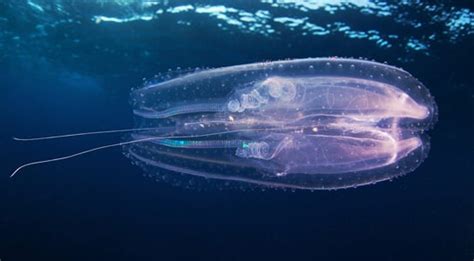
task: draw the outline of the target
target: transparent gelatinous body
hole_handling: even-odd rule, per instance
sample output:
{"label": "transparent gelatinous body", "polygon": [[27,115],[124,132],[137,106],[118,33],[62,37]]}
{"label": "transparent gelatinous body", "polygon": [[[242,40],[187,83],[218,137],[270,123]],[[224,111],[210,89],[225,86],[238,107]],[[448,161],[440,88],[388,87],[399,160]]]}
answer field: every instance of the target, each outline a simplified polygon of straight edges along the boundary
{"label": "transparent gelatinous body", "polygon": [[403,70],[384,64],[363,60],[331,58],[316,58],[249,64],[201,71],[146,86],[133,92],[132,99],[138,127],[156,129],[137,132],[130,136],[135,140],[157,137],[147,141],[130,144],[125,147],[126,154],[149,174],[158,175],[163,170],[216,179],[238,181],[276,187],[319,189],[332,189],[369,184],[399,176],[415,169],[427,155],[429,147],[423,131],[430,128],[436,120],[436,105],[428,90],[415,78]]}

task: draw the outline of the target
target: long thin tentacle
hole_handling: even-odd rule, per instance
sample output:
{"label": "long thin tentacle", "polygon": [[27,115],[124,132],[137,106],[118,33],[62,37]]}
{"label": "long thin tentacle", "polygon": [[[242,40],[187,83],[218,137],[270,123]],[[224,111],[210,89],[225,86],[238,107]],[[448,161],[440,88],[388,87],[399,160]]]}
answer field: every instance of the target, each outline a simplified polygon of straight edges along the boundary
{"label": "long thin tentacle", "polygon": [[[27,163],[18,167],[10,176],[11,177],[15,176],[19,171],[26,167],[48,163],[58,161],[69,159],[96,151],[114,147],[116,147],[136,143],[149,141],[156,140],[171,138],[191,138],[202,137],[232,133],[238,132],[249,131],[258,131],[259,129],[245,129],[243,130],[235,130],[219,132],[197,135],[172,136],[167,136],[149,137],[141,139],[128,141],[126,142],[122,142],[101,146],[86,150],[78,152],[73,154],[55,158],[44,160]],[[265,130],[264,128],[259,130]]]}
{"label": "long thin tentacle", "polygon": [[69,155],[64,156],[45,160],[37,161],[24,164],[17,168],[10,176],[11,179],[14,176],[22,169],[29,166],[37,165],[58,161],[60,161],[73,158],[82,155],[96,151],[101,150],[108,148],[116,147],[134,143],[142,142],[155,139],[159,139],[156,137],[152,137],[154,138],[149,138],[145,139],[128,141],[129,142],[123,142],[112,144],[101,146],[86,150],[76,153]]}
{"label": "long thin tentacle", "polygon": [[161,128],[151,127],[149,128],[140,128],[118,129],[114,130],[98,131],[86,132],[78,133],[66,134],[49,136],[39,137],[27,138],[23,138],[13,137],[13,140],[18,141],[35,141],[46,140],[57,139],[75,137],[82,136],[95,135],[102,134],[121,133],[137,131],[155,130]]}

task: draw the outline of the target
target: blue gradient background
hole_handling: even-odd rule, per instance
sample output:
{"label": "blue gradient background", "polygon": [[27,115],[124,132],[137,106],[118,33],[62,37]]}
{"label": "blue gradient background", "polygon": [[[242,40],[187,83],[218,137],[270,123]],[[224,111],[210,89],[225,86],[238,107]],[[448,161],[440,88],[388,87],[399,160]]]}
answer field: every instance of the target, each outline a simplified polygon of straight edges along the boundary
{"label": "blue gradient background", "polygon": [[[210,1],[115,1],[5,0],[0,3],[0,150],[2,171],[0,177],[0,257],[1,261],[20,260],[472,260],[474,253],[473,137],[474,107],[473,79],[474,15],[472,1],[318,1],[314,0]],[[402,67],[417,77],[430,89],[439,107],[439,122],[430,132],[432,149],[428,158],[415,172],[389,182],[353,189],[316,192],[249,189],[238,186],[220,190],[219,186],[187,188],[189,184],[169,184],[148,179],[122,155],[120,149],[112,149],[68,161],[29,168],[14,179],[7,178],[11,171],[24,162],[53,157],[120,140],[118,134],[55,142],[17,143],[11,140],[11,136],[35,136],[130,127],[133,123],[128,100],[130,88],[142,86],[142,81],[169,70],[214,67],[279,59],[329,56],[362,57]]]}

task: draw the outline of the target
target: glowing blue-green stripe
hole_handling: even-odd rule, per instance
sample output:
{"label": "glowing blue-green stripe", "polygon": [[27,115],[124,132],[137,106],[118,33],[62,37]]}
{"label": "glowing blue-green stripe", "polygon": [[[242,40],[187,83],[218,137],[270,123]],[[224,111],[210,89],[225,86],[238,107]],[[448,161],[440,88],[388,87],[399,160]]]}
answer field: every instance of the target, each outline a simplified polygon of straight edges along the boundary
{"label": "glowing blue-green stripe", "polygon": [[169,147],[178,148],[234,148],[239,147],[248,148],[248,142],[239,140],[203,140],[199,141],[193,140],[181,140],[165,139],[160,140],[152,141],[157,144]]}

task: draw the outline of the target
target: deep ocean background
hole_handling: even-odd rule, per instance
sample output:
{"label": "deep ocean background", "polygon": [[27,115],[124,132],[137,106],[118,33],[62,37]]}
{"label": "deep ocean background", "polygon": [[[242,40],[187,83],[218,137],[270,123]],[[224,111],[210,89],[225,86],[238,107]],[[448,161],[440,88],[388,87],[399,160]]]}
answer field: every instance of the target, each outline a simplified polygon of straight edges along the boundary
{"label": "deep ocean background", "polygon": [[[474,260],[474,91],[474,9],[472,1],[318,1],[314,0],[182,1],[119,1],[1,0],[0,5],[0,155],[0,260],[324,260]],[[11,136],[26,137],[131,127],[133,123],[128,97],[131,88],[141,86],[143,81],[168,70],[215,67],[279,59],[329,56],[368,58],[404,68],[423,82],[434,96],[439,108],[439,121],[431,132],[431,152],[425,162],[412,173],[392,181],[351,189],[331,191],[295,191],[234,188],[195,188],[148,179],[123,156],[120,149],[111,149],[71,160],[26,169],[17,177],[9,180],[8,175],[21,163],[63,155],[91,147],[120,141],[120,135],[109,135],[57,141],[30,143],[13,142]]]}

